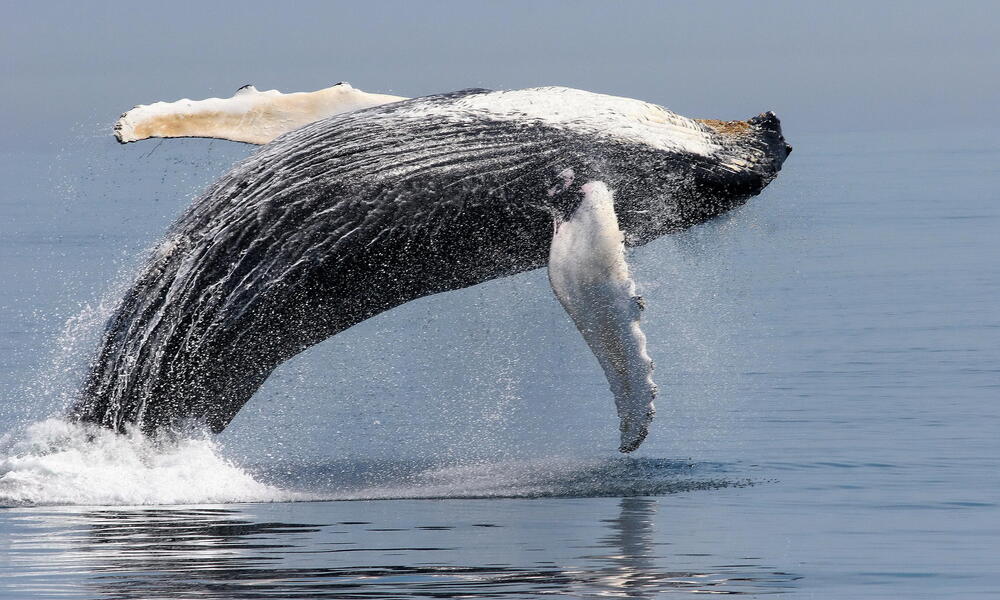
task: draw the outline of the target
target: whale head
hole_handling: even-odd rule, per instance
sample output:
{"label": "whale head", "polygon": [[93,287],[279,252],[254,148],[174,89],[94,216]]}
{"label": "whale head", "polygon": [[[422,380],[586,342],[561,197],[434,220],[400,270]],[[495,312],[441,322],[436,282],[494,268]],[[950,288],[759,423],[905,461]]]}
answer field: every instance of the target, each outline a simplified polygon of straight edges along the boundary
{"label": "whale head", "polygon": [[697,119],[699,123],[707,127],[716,135],[722,146],[739,158],[746,161],[749,168],[775,176],[793,149],[784,138],[780,121],[774,112],[767,111],[749,119],[740,121],[725,121],[710,119]]}
{"label": "whale head", "polygon": [[712,219],[746,203],[748,199],[761,193],[766,186],[776,178],[792,149],[783,134],[780,121],[773,112],[767,111],[747,120],[727,121],[707,119],[694,120],[701,126],[706,151],[702,154],[654,155],[650,160],[640,163],[645,170],[639,184],[629,190],[616,206],[622,229],[626,231],[626,244],[630,246],[642,245],[664,235],[677,232]]}

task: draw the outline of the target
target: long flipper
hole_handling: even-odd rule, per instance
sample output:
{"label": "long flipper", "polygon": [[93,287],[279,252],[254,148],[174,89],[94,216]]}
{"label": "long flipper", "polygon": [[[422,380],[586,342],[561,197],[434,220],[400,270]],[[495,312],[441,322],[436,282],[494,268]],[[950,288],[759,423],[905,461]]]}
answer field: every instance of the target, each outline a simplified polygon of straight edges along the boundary
{"label": "long flipper", "polygon": [[137,106],[123,114],[113,127],[118,142],[127,143],[149,138],[201,137],[223,139],[254,144],[265,144],[284,133],[333,115],[403,100],[403,97],[368,93],[355,89],[345,82],[322,90],[284,94],[275,90],[261,92],[252,86],[244,86],[230,98],[213,98],[197,101],[186,99]]}
{"label": "long flipper", "polygon": [[553,290],[583,336],[604,370],[615,398],[618,414],[621,420],[621,452],[635,451],[645,438],[654,413],[653,401],[657,389],[652,380],[653,364],[646,351],[645,337],[638,324],[644,301],[637,294],[624,257],[623,235],[619,229],[611,191],[602,181],[591,181],[580,188],[583,198],[569,220],[556,220],[549,261],[549,277]]}

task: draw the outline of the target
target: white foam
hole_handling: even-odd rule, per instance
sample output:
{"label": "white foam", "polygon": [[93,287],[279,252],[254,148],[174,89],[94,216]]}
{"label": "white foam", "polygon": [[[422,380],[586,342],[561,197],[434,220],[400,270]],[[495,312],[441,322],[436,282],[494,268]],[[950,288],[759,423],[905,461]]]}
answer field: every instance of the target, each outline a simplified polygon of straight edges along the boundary
{"label": "white foam", "polygon": [[181,438],[170,440],[155,440],[136,432],[121,436],[99,427],[78,424],[52,418],[31,425],[17,435],[6,434],[0,443],[0,505],[134,505],[288,501],[305,498],[258,482],[247,472],[220,455],[218,446],[208,437]]}
{"label": "white foam", "polygon": [[337,500],[437,499],[448,498],[506,498],[568,496],[575,497],[657,495],[748,484],[726,478],[715,466],[665,459],[547,457],[475,461],[458,464],[423,465],[408,462],[334,463],[327,465],[271,465],[271,472],[261,475],[299,492],[268,485],[223,456],[218,445],[208,436],[155,440],[138,433],[120,435],[99,427],[54,418],[34,423],[13,438],[10,434],[0,437],[0,506],[77,505],[112,506]]}

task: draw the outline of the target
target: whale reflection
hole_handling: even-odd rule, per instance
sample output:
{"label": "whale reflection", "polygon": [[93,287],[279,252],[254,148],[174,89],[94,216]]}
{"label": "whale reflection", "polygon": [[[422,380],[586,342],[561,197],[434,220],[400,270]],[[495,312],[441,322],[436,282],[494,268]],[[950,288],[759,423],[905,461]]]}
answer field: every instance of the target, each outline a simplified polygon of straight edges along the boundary
{"label": "whale reflection", "polygon": [[[102,598],[347,598],[528,597],[550,594],[590,597],[653,598],[670,591],[757,594],[779,593],[793,589],[796,577],[754,562],[713,566],[724,561],[705,555],[664,554],[669,536],[655,516],[670,511],[661,498],[636,498],[572,500],[572,519],[556,519],[566,508],[539,500],[443,502],[410,501],[329,503],[287,505],[205,508],[100,509],[81,512],[26,512],[14,518],[18,526],[8,545],[10,564],[25,574],[15,590],[27,595],[63,594],[81,583]],[[312,516],[308,523],[273,520],[279,514]],[[476,514],[472,520],[462,517],[467,508]],[[436,521],[428,522],[428,504]],[[370,521],[358,516],[376,512]]]}
{"label": "whale reflection", "polygon": [[652,597],[666,585],[678,586],[677,581],[667,581],[666,573],[658,569],[653,543],[654,526],[653,520],[657,507],[657,500],[648,498],[622,498],[619,505],[620,511],[616,517],[604,520],[609,533],[598,541],[598,546],[613,553],[595,557],[596,562],[606,565],[594,569],[587,587],[606,590],[604,595],[613,595],[616,590],[629,597]]}

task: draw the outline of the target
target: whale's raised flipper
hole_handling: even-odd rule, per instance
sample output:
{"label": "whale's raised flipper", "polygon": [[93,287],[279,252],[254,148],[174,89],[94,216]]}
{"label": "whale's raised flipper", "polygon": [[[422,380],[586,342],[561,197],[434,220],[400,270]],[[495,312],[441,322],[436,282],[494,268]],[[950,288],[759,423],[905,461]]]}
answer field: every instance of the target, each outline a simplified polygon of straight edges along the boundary
{"label": "whale's raised flipper", "polygon": [[266,144],[280,135],[321,119],[337,114],[399,101],[406,98],[390,95],[369,93],[358,90],[346,83],[340,83],[331,87],[316,91],[284,94],[276,90],[259,91],[251,85],[243,86],[230,98],[212,98],[196,101],[187,99],[136,106],[122,115],[114,126],[115,137],[121,144],[149,138],[198,137],[223,139],[254,144]]}
{"label": "whale's raised flipper", "polygon": [[614,396],[621,423],[621,452],[634,451],[643,442],[654,413],[653,402],[657,389],[652,380],[653,364],[646,351],[646,339],[638,323],[643,306],[624,257],[623,235],[619,228],[612,193],[604,182],[592,181],[579,188],[583,198],[568,220],[556,219],[548,266],[549,279],[555,294],[582,334],[604,370]]}

